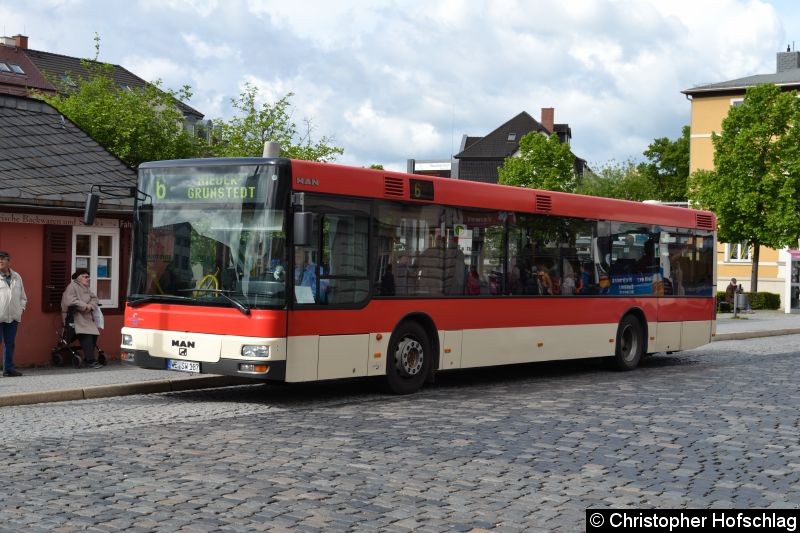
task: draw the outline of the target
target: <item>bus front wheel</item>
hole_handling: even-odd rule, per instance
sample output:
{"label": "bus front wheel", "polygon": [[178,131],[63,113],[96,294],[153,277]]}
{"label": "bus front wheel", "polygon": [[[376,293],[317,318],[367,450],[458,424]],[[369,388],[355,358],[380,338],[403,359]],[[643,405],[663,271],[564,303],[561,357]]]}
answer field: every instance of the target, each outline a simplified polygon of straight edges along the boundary
{"label": "bus front wheel", "polygon": [[421,388],[430,370],[431,364],[432,350],[427,334],[422,326],[415,322],[404,322],[395,330],[390,341],[387,362],[386,377],[389,390],[395,394],[409,394],[415,392]]}
{"label": "bus front wheel", "polygon": [[639,364],[645,352],[645,348],[644,329],[639,319],[631,315],[626,315],[620,322],[618,329],[616,340],[616,349],[614,358],[614,362],[617,369],[626,371],[635,369]]}

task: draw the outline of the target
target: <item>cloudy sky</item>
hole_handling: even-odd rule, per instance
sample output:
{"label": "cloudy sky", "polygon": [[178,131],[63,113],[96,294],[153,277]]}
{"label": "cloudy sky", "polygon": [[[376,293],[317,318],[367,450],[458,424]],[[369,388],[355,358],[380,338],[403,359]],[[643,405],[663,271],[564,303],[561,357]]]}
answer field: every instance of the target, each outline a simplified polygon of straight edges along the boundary
{"label": "cloudy sky", "polygon": [[776,53],[795,41],[800,48],[800,34],[791,33],[800,23],[800,2],[748,0],[399,0],[388,2],[363,0],[0,0],[0,22],[4,35],[26,34],[31,48],[78,57],[93,57],[95,32],[101,37],[100,60],[121,65],[148,81],[159,79],[170,89],[189,84],[195,94],[189,103],[210,118],[231,118],[230,102],[247,82],[258,86],[262,97],[272,102],[291,91],[295,122],[311,119],[315,136],[330,135],[345,151],[339,162],[358,165],[381,164],[404,171],[406,158],[440,159],[457,152],[462,135],[484,135],[523,110],[539,120],[541,107],[554,107],[556,122],[571,125],[574,152],[596,166],[615,160],[640,159],[648,144],[656,137],[676,138],[689,119],[690,103],[679,91],[698,85],[775,71]]}

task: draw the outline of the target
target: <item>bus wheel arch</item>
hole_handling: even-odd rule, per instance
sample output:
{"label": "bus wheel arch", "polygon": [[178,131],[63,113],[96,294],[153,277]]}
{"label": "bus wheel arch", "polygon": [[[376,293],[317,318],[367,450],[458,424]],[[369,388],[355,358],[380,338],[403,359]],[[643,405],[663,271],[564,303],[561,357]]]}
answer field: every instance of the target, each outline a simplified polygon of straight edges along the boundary
{"label": "bus wheel arch", "polygon": [[438,335],[432,320],[425,314],[410,314],[403,318],[394,329],[390,337],[386,368],[386,378],[388,389],[394,394],[410,394],[420,389],[438,366],[438,354],[439,350]]}
{"label": "bus wheel arch", "polygon": [[646,354],[648,334],[647,321],[641,309],[635,308],[625,313],[619,322],[616,337],[615,354],[612,359],[617,370],[627,371],[635,369]]}

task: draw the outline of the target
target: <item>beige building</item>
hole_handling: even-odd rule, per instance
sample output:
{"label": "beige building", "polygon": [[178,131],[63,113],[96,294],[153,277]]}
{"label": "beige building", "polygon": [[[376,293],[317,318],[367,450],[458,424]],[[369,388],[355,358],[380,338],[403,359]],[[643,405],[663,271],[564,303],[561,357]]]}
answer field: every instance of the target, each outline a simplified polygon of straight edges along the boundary
{"label": "beige building", "polygon": [[[716,83],[704,85],[682,91],[691,102],[690,172],[714,168],[712,133],[721,133],[721,124],[731,108],[738,105],[743,101],[747,88],[764,83],[772,83],[786,90],[800,90],[800,51],[787,51],[777,53],[777,67],[775,73],[757,75]],[[789,312],[789,305],[793,295],[790,281],[791,255],[788,249],[778,250],[760,247],[758,285],[759,291],[780,294],[782,306]],[[745,290],[749,290],[751,278],[751,250],[743,243],[718,243],[717,288],[723,290],[733,276]]]}

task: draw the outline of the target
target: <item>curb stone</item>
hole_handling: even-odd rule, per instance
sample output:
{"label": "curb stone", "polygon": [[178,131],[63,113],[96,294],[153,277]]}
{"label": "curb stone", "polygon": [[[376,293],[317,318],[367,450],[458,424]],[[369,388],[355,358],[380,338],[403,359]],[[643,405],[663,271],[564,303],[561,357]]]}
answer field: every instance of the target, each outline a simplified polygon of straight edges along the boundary
{"label": "curb stone", "polygon": [[176,380],[160,380],[95,386],[79,388],[0,395],[0,406],[18,406],[35,404],[89,399],[140,394],[148,394],[183,391],[259,383],[253,380],[226,376],[208,376],[199,378]]}

